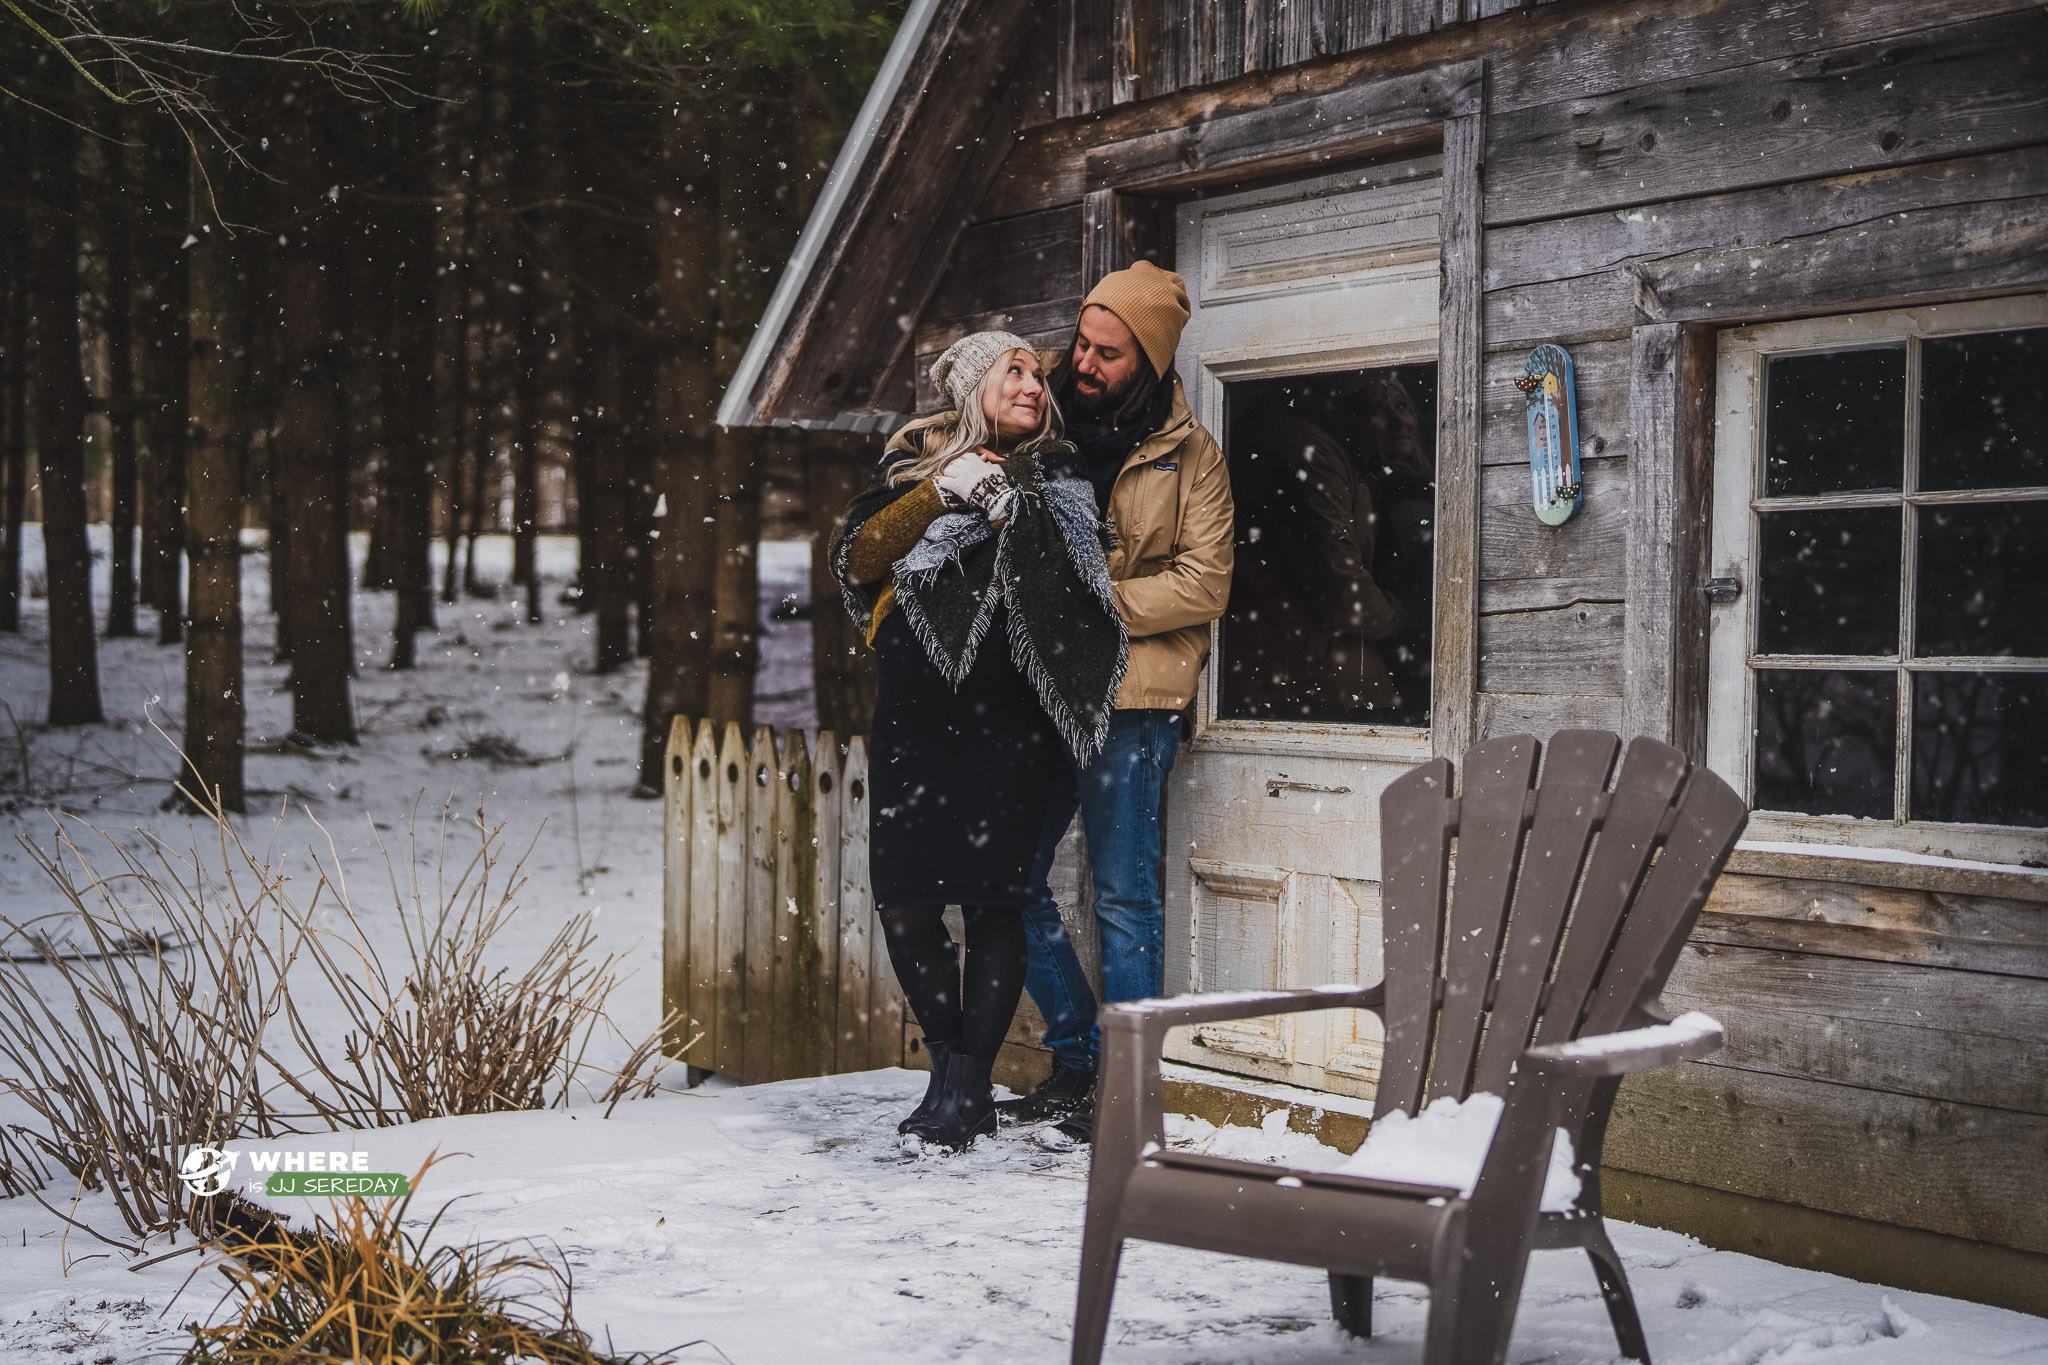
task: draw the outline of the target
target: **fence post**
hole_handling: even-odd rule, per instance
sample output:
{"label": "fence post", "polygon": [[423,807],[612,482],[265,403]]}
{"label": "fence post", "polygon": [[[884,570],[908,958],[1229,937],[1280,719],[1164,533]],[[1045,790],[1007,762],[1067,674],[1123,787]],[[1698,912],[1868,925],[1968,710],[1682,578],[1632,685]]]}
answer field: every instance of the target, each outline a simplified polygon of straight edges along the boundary
{"label": "fence post", "polygon": [[748,761],[744,740],[736,721],[725,724],[715,769],[717,788],[717,931],[720,973],[718,1003],[721,1023],[717,1070],[727,1077],[744,1080],[747,946],[746,932]]}
{"label": "fence post", "polygon": [[746,759],[741,783],[746,804],[745,829],[746,854],[743,896],[746,947],[744,1001],[746,1025],[741,1081],[750,1084],[775,1078],[774,973],[779,922],[784,918],[775,899],[776,847],[774,821],[776,777],[779,766],[773,730],[763,725],[755,727],[751,750]]}
{"label": "fence post", "polygon": [[718,769],[717,728],[709,719],[699,720],[684,775],[689,786],[687,838],[690,846],[686,897],[691,1028],[705,1034],[695,1053],[695,1064],[709,1070],[718,1070],[723,1020],[720,997],[731,963],[722,957],[718,934],[719,914],[718,891],[720,782]]}
{"label": "fence post", "polygon": [[[817,966],[816,1010],[811,1047],[815,1074],[837,1073],[841,968],[840,919],[841,791],[838,779],[839,751],[833,732],[821,731],[807,789],[811,817],[808,858],[810,902],[816,909],[810,948]],[[806,852],[800,839],[799,856]]]}
{"label": "fence post", "polygon": [[[678,1009],[683,1015],[672,1033],[662,1041],[666,1055],[678,1057],[697,1029],[695,1020],[699,1012],[693,999],[689,904],[691,842],[689,804],[691,793],[688,764],[694,738],[692,720],[681,715],[672,719],[664,767],[662,999],[663,1017]],[[696,1065],[709,1055],[699,1044]]]}
{"label": "fence post", "polygon": [[770,902],[774,952],[772,1073],[776,1080],[815,1074],[810,1068],[810,1041],[816,1009],[814,964],[809,960],[811,931],[815,921],[814,907],[809,907],[808,866],[800,866],[800,845],[807,839],[807,802],[799,799],[799,783],[807,799],[809,767],[802,730],[785,731],[780,746],[780,761],[772,783],[775,866],[774,888]]}

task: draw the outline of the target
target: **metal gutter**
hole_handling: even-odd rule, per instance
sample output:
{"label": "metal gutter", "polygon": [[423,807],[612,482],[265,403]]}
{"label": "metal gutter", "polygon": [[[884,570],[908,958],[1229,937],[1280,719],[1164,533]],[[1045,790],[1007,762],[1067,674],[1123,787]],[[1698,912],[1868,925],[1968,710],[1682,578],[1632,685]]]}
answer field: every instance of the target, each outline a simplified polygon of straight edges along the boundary
{"label": "metal gutter", "polygon": [[750,396],[759,382],[796,303],[865,167],[874,141],[943,0],[913,0],[881,66],[734,375],[720,403],[715,421],[725,427],[748,425],[753,414]]}

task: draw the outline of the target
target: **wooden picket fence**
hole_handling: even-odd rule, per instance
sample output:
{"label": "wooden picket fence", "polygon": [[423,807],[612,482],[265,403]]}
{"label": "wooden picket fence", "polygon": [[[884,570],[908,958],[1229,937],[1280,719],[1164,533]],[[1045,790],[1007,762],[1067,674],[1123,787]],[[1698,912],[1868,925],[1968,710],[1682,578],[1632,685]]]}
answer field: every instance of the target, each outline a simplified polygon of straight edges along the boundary
{"label": "wooden picket fence", "polygon": [[788,731],[779,742],[770,726],[756,727],[750,742],[738,724],[676,718],[668,740],[664,816],[664,1009],[682,1012],[676,1043],[701,1035],[681,1056],[688,1064],[747,1083],[909,1064],[906,1013],[873,912],[868,863],[868,760],[863,737],[841,742],[827,730],[810,753],[802,730]]}

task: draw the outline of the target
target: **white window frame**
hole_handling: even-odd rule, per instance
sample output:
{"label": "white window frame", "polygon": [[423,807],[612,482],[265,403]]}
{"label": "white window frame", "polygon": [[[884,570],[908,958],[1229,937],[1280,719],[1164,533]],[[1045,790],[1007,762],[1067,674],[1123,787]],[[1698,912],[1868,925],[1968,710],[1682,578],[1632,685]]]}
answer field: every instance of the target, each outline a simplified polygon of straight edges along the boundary
{"label": "white window frame", "polygon": [[[1899,494],[1870,498],[1871,503],[1903,506],[1905,546],[1902,610],[1909,631],[1915,604],[1912,581],[1913,509],[1928,503],[1983,500],[1984,494],[1926,494],[1913,487],[1918,437],[1918,368],[1915,341],[1931,337],[2048,326],[2048,293],[1731,329],[1719,334],[1711,573],[1742,585],[1734,601],[1715,603],[1709,619],[1708,764],[1754,804],[1754,667],[1788,667],[1783,659],[1755,655],[1759,510],[1857,503],[1855,495],[1765,500],[1762,495],[1763,382],[1770,356],[1908,342],[1905,447],[1907,482]],[[2048,829],[1911,821],[1905,818],[1904,795],[1910,784],[1908,733],[1913,696],[1906,685],[1907,659],[1897,658],[1901,679],[1898,706],[1903,765],[1894,775],[1895,816],[1891,820],[1755,811],[1745,841],[1787,843],[1888,850],[1936,857],[2011,864],[2048,860]],[[2009,666],[2037,671],[2037,660],[1953,660],[1949,666],[1983,672]],[[1802,658],[1804,666],[1824,666],[1824,659]],[[1869,658],[1841,662],[1867,667]]]}

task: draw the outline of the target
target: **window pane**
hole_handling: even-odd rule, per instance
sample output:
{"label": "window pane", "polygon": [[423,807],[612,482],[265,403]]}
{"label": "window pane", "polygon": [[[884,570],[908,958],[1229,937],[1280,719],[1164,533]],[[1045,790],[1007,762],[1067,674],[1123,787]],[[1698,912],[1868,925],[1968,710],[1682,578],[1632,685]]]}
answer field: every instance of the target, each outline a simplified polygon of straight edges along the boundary
{"label": "window pane", "polygon": [[2048,501],[1967,506],[1921,507],[1918,517],[1916,652],[1922,657],[1947,655],[2026,656],[2048,655]]}
{"label": "window pane", "polygon": [[1903,463],[1905,349],[1903,344],[1886,348],[1774,357],[1768,360],[1765,443],[1765,491],[1767,497],[1900,489]]}
{"label": "window pane", "polygon": [[1931,490],[1991,488],[2048,484],[2048,386],[2043,377],[2048,368],[2048,327],[1928,340],[1922,346],[1921,487]]}
{"label": "window pane", "polygon": [[1894,654],[1898,648],[1901,517],[1897,507],[1805,510],[1761,515],[1758,623],[1759,653],[1843,654]]}
{"label": "window pane", "polygon": [[1229,384],[1226,394],[1226,449],[1236,510],[1236,568],[1221,638],[1219,711],[1224,717],[1426,726],[1430,694],[1433,569],[1436,366],[1432,363]]}
{"label": "window pane", "polygon": [[1910,810],[1915,820],[2034,826],[2048,825],[2048,674],[1925,673],[1916,675]]}
{"label": "window pane", "polygon": [[1888,819],[1893,816],[1897,673],[1759,669],[1756,673],[1756,807],[1767,810]]}

